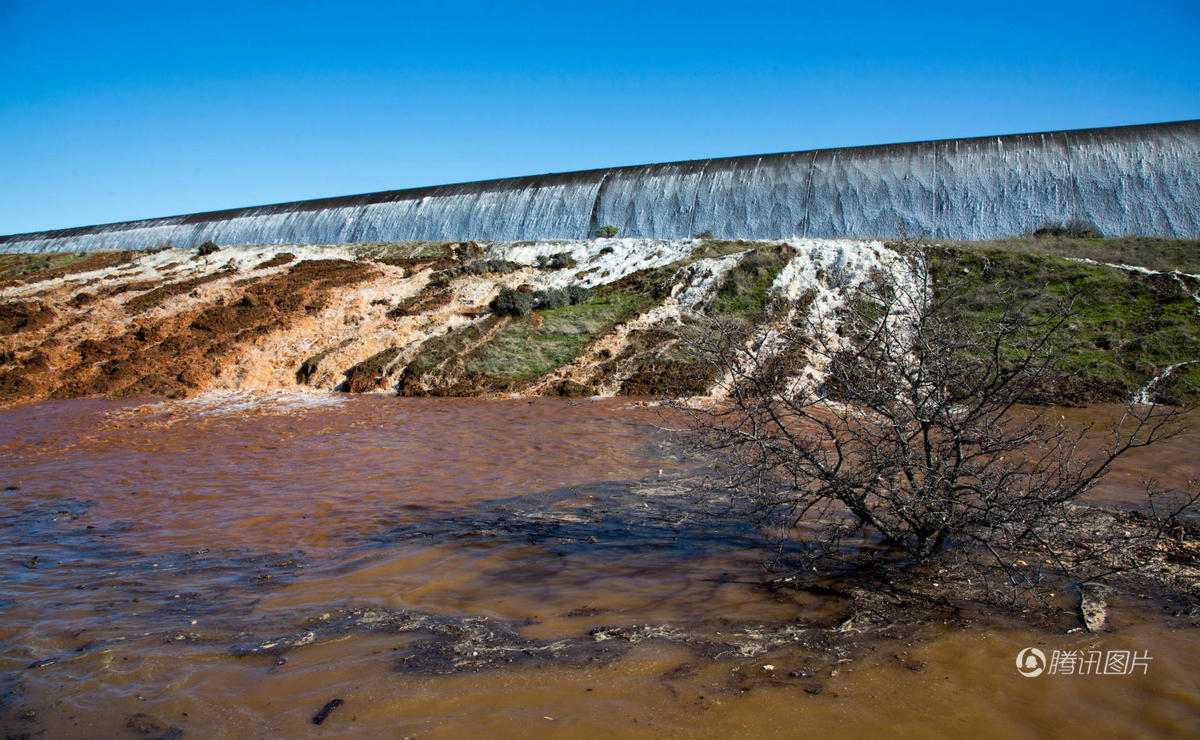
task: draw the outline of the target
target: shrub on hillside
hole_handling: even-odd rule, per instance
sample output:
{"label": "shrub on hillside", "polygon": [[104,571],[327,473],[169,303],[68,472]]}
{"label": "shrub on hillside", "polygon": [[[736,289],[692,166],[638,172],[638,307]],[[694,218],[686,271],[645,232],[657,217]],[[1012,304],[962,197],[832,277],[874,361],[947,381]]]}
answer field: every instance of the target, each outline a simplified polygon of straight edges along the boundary
{"label": "shrub on hillside", "polygon": [[[1096,530],[1094,508],[1082,504],[1121,456],[1178,434],[1186,410],[1159,406],[1134,396],[1105,432],[1106,442],[1089,455],[1082,441],[1091,428],[1068,424],[1054,408],[1024,406],[1062,378],[1062,358],[1075,339],[1077,306],[1073,297],[1048,308],[999,285],[996,312],[977,324],[962,321],[966,282],[935,282],[925,254],[904,243],[900,262],[844,289],[842,302],[833,313],[805,303],[792,306],[801,322],[785,324],[773,342],[746,342],[740,323],[719,318],[697,320],[698,329],[678,336],[710,376],[720,377],[721,406],[675,405],[688,420],[697,450],[722,459],[729,490],[763,513],[775,511],[779,525],[799,534],[797,578],[857,571],[885,581],[903,570],[937,588],[1016,605],[1032,599],[1048,605],[1049,590],[1081,589],[1109,576],[1147,569],[1169,523],[1200,504],[1200,488],[1168,493],[1146,484],[1147,526]],[[824,368],[821,384],[797,383],[797,367]]]}
{"label": "shrub on hillside", "polygon": [[1080,219],[1073,219],[1065,223],[1048,223],[1034,231],[1034,236],[1042,238],[1049,237],[1059,237],[1093,239],[1105,238],[1103,234],[1093,223]]}
{"label": "shrub on hillside", "polygon": [[520,291],[512,288],[504,287],[500,292],[489,304],[489,309],[502,316],[524,316],[534,309],[536,305],[535,295],[531,292]]}
{"label": "shrub on hillside", "polygon": [[209,240],[200,245],[198,249],[198,255],[205,256],[212,254],[220,250],[220,247],[213,241]]}
{"label": "shrub on hillside", "polygon": [[573,305],[583,304],[591,300],[593,294],[591,290],[581,285],[568,285],[565,289],[569,303]]}
{"label": "shrub on hillside", "polygon": [[569,298],[567,294],[563,289],[557,288],[552,288],[535,293],[536,304],[535,308],[539,310],[548,310],[561,307],[569,304]]}
{"label": "shrub on hillside", "polygon": [[534,293],[536,303],[535,308],[539,310],[547,310],[561,307],[567,305],[577,305],[588,302],[592,297],[592,291],[583,286],[573,284],[562,288],[552,288]]}
{"label": "shrub on hillside", "polygon": [[433,273],[430,278],[430,284],[434,287],[443,287],[453,280],[464,275],[479,276],[493,274],[507,274],[520,269],[524,266],[507,260],[497,259],[482,259],[462,266],[449,268]]}
{"label": "shrub on hillside", "polygon": [[595,234],[597,237],[604,238],[611,238],[616,237],[619,232],[619,228],[612,225],[605,225],[596,229]]}
{"label": "shrub on hillside", "polygon": [[497,259],[485,259],[473,262],[466,265],[461,268],[462,274],[477,275],[494,274],[506,274],[521,269],[522,265],[507,260]]}
{"label": "shrub on hillside", "polygon": [[540,269],[552,270],[563,269],[577,266],[577,262],[568,252],[562,252],[547,256],[545,255],[538,257],[536,266]]}
{"label": "shrub on hillside", "polygon": [[549,310],[568,305],[576,305],[588,302],[592,297],[592,291],[584,286],[571,285],[564,288],[553,288],[537,291],[533,291],[508,288],[502,288],[499,294],[489,303],[489,308],[497,314],[505,316],[523,316],[534,310]]}

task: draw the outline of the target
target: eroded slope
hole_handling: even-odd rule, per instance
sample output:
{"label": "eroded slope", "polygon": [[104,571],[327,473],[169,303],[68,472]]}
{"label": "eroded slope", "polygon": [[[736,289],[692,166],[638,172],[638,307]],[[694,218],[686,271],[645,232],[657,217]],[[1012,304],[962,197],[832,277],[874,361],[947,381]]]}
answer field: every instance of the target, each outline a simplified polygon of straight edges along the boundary
{"label": "eroded slope", "polygon": [[[771,242],[700,240],[595,239],[586,241],[519,243],[387,243],[359,245],[238,246],[199,255],[196,250],[7,256],[0,265],[0,397],[11,399],[190,394],[211,390],[331,390],[429,395],[705,395],[720,389],[721,378],[698,358],[686,338],[715,318],[747,342],[794,362],[796,382],[819,383],[822,368],[812,366],[802,347],[781,345],[779,327],[814,315],[836,318],[839,304],[874,271],[909,280],[893,246],[876,241],[799,239]],[[970,283],[963,320],[987,321],[996,287],[1023,292],[1035,305],[1040,296],[1077,295],[1065,374],[1051,391],[1067,401],[1113,400],[1147,386],[1168,399],[1187,397],[1200,379],[1200,324],[1196,276],[1013,252],[953,247],[926,247],[936,281]],[[814,329],[836,335],[836,319]],[[505,290],[507,302],[492,303]]]}

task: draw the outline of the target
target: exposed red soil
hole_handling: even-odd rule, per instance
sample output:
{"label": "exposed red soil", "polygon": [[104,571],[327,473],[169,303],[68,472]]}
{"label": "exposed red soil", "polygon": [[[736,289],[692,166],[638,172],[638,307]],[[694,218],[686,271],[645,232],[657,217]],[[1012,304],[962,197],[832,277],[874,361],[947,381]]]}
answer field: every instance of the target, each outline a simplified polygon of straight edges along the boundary
{"label": "exposed red soil", "polygon": [[9,335],[21,332],[35,332],[53,323],[59,315],[50,306],[40,301],[13,301],[0,304],[0,335]]}
{"label": "exposed red soil", "polygon": [[281,252],[255,266],[254,270],[272,268],[292,262],[296,259],[295,255],[289,252]]}
{"label": "exposed red soil", "polygon": [[218,271],[193,278],[169,283],[131,298],[125,304],[128,310],[138,312],[154,307],[173,296],[187,294],[199,286],[222,279],[227,276]]}
{"label": "exposed red soil", "polygon": [[[245,286],[240,296],[227,300],[220,298],[195,310],[176,313],[166,318],[138,320],[125,332],[102,338],[88,339],[65,345],[48,336],[65,325],[52,326],[53,309],[20,307],[13,309],[13,323],[26,322],[17,328],[37,349],[19,348],[11,359],[17,366],[0,373],[0,398],[64,398],[86,396],[183,395],[206,388],[227,365],[227,359],[260,336],[289,326],[307,313],[320,311],[327,292],[374,278],[379,272],[368,264],[338,260],[301,261],[285,272],[271,275]],[[215,278],[207,277],[173,283],[134,299],[152,305]],[[86,306],[88,300],[72,299]]]}
{"label": "exposed red soil", "polygon": [[401,347],[390,347],[368,358],[346,371],[346,378],[344,390],[351,393],[362,393],[382,389],[386,384],[385,369],[400,355]]}
{"label": "exposed red soil", "polygon": [[388,311],[387,316],[392,319],[428,312],[434,310],[450,303],[453,297],[452,292],[446,288],[433,292],[423,291],[400,301]]}
{"label": "exposed red soil", "polygon": [[716,374],[694,363],[669,362],[649,363],[638,366],[621,386],[619,394],[629,396],[681,396],[704,395]]}

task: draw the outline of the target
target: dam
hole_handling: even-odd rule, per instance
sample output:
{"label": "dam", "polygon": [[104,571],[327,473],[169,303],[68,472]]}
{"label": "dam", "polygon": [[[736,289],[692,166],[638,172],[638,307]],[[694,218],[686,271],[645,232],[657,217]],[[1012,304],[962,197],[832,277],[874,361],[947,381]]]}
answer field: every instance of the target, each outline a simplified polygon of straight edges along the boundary
{"label": "dam", "polygon": [[676,239],[703,236],[749,239],[911,236],[960,240],[987,239],[1026,233],[1048,224],[1085,221],[1109,236],[1135,235],[1200,239],[1200,120],[1167,123],[817,150],[589,170],[379,192],[5,236],[0,236],[0,253],[187,247],[209,241],[219,244],[320,244],[407,241],[510,241],[589,238],[602,226],[615,226],[622,237]]}

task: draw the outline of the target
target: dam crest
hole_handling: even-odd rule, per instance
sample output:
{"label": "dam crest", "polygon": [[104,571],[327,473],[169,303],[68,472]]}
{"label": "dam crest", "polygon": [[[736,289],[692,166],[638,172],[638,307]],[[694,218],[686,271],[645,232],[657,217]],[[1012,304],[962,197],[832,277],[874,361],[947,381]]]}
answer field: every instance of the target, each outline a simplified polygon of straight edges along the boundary
{"label": "dam crest", "polygon": [[209,241],[221,244],[321,244],[414,241],[514,241],[588,238],[601,226],[617,226],[621,237],[675,239],[705,235],[736,239],[920,236],[958,240],[987,239],[1030,232],[1046,224],[1085,221],[1106,234],[1200,239],[1200,120],[1169,123],[817,150],[609,168],[353,195],[6,236],[0,236],[0,253],[187,247]]}

